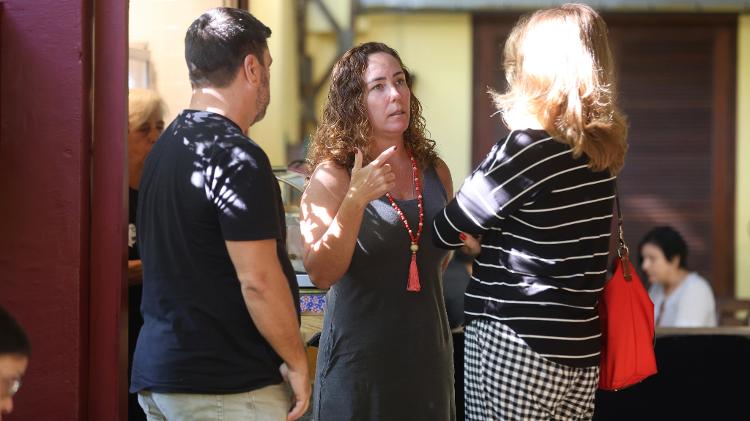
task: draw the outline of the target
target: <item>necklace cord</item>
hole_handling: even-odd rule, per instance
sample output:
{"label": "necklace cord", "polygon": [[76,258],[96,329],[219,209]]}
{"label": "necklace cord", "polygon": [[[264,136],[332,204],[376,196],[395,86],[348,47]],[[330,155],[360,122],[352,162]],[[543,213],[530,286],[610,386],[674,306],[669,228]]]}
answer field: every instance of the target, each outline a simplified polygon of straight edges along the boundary
{"label": "necklace cord", "polygon": [[416,234],[412,231],[405,214],[395,201],[390,193],[386,192],[386,196],[405,227],[410,240],[410,245],[411,259],[407,284],[407,290],[413,292],[419,292],[421,288],[416,260],[416,255],[419,248],[419,241],[422,233],[424,218],[423,189],[419,177],[419,170],[415,159],[410,154],[410,158],[412,166],[413,184],[417,200],[419,217],[417,230]]}

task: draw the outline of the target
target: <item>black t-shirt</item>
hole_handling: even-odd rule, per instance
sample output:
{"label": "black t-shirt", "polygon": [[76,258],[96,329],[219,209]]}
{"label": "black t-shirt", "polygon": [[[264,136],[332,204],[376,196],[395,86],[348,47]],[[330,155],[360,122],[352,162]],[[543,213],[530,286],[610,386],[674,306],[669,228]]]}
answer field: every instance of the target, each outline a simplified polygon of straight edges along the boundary
{"label": "black t-shirt", "polygon": [[[140,307],[142,291],[142,285],[139,283],[128,286],[128,373],[131,372],[133,358],[137,337],[143,322],[140,312]],[[140,259],[137,246],[136,218],[138,191],[129,187],[128,242],[128,260],[136,260]],[[128,421],[145,421],[146,417],[137,400],[137,395],[133,394],[129,394],[128,399]]]}
{"label": "black t-shirt", "polygon": [[137,219],[139,248],[144,272],[142,307],[144,322],[137,343],[130,391],[150,390],[155,392],[210,393],[237,393],[280,383],[279,365],[282,361],[258,331],[251,319],[242,296],[240,284],[224,242],[277,239],[277,254],[293,295],[295,306],[300,308],[295,274],[286,253],[284,212],[279,189],[266,154],[231,121],[217,114],[201,111],[185,110],[164,131],[147,158],[141,179]]}

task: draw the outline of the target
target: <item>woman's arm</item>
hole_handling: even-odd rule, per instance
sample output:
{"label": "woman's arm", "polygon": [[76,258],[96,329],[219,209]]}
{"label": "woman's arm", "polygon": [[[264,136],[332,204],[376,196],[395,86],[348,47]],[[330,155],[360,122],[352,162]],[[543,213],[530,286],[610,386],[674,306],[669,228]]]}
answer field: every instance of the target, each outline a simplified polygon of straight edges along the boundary
{"label": "woman's arm", "polygon": [[567,146],[555,141],[550,137],[536,138],[523,131],[515,131],[510,133],[506,139],[496,144],[482,162],[466,179],[452,201],[435,217],[433,242],[436,246],[449,249],[455,249],[465,245],[459,235],[464,233],[479,237],[488,230],[500,225],[503,219],[508,216],[543,185],[571,170],[586,167],[585,163],[575,168],[568,168],[570,150]]}
{"label": "woman's arm", "polygon": [[140,258],[135,260],[128,260],[128,269],[127,278],[129,286],[142,284],[142,276],[143,272]]}
{"label": "woman's arm", "polygon": [[369,202],[378,198],[394,187],[395,177],[391,170],[390,165],[385,163],[394,152],[395,148],[389,148],[365,167],[361,167],[362,155],[359,150],[355,156],[355,163],[350,177],[346,169],[329,162],[320,164],[315,170],[301,200],[301,213],[300,228],[303,240],[304,250],[303,262],[312,282],[320,288],[327,289],[342,277],[350,264],[360,227],[364,210]]}

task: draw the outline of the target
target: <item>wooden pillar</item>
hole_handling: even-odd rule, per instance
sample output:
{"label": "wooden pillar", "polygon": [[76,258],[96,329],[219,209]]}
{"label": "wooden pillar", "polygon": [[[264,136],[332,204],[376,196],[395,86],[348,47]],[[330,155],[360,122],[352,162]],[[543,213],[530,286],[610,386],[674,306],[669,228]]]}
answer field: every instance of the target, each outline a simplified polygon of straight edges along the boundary
{"label": "wooden pillar", "polygon": [[94,2],[86,0],[4,0],[0,33],[0,88],[1,94],[0,140],[0,303],[16,317],[28,333],[32,346],[31,362],[21,389],[16,396],[14,413],[8,416],[8,420],[77,420],[86,419],[89,282],[89,197],[91,128],[90,124],[91,8]]}
{"label": "wooden pillar", "polygon": [[94,8],[93,95],[92,126],[93,130],[92,153],[91,202],[90,317],[88,420],[125,420],[127,408],[127,288],[125,279],[127,255],[126,241],[127,235],[126,139],[127,133],[128,21],[128,2],[120,0],[98,0]]}

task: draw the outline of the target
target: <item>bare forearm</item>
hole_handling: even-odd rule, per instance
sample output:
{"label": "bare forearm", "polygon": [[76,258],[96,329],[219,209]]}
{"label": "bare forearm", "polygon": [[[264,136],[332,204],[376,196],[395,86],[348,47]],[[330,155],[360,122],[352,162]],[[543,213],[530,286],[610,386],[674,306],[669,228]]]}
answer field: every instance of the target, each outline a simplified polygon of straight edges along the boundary
{"label": "bare forearm", "polygon": [[142,283],[142,276],[143,272],[142,267],[141,260],[128,260],[128,265],[127,280],[129,286],[133,285],[137,285]]}
{"label": "bare forearm", "polygon": [[294,370],[307,372],[307,359],[301,337],[297,316],[289,287],[283,273],[280,269],[271,273],[269,281],[263,280],[256,282],[242,282],[242,294],[253,322],[263,336],[287,365]]}
{"label": "bare forearm", "polygon": [[349,194],[342,202],[333,220],[324,234],[318,241],[307,247],[304,259],[304,265],[312,281],[320,288],[327,288],[334,284],[346,271],[350,264],[362,220],[365,204],[361,204],[359,200]]}

